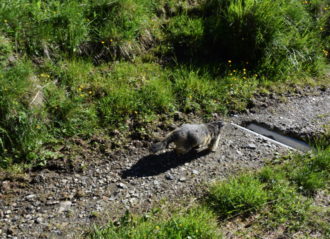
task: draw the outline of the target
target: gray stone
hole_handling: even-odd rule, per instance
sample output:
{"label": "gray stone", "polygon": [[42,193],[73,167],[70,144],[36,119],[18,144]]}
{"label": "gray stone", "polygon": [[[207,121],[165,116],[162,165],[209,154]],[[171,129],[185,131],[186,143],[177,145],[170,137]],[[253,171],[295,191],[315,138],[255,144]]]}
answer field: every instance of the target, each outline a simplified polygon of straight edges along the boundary
{"label": "gray stone", "polygon": [[43,218],[41,217],[37,217],[39,218],[36,218],[35,222],[38,224],[41,224],[43,222]]}
{"label": "gray stone", "polygon": [[253,143],[249,143],[247,146],[247,148],[252,149],[256,149],[257,148],[255,144]]}
{"label": "gray stone", "polygon": [[174,180],[174,177],[170,174],[166,174],[165,177],[165,179],[170,180]]}
{"label": "gray stone", "polygon": [[67,210],[71,207],[72,203],[71,201],[64,201],[62,202],[61,202],[59,206],[58,213],[63,213],[61,212],[69,211]]}
{"label": "gray stone", "polygon": [[186,180],[186,178],[184,177],[182,177],[180,178],[179,179],[180,182],[185,182]]}
{"label": "gray stone", "polygon": [[46,205],[54,205],[59,203],[59,201],[55,200],[48,200],[46,203]]}
{"label": "gray stone", "polygon": [[192,174],[196,175],[199,174],[199,171],[195,170],[192,170]]}
{"label": "gray stone", "polygon": [[154,185],[158,186],[160,183],[158,180],[154,180]]}
{"label": "gray stone", "polygon": [[123,183],[119,183],[118,182],[117,187],[123,189],[127,189],[128,187]]}

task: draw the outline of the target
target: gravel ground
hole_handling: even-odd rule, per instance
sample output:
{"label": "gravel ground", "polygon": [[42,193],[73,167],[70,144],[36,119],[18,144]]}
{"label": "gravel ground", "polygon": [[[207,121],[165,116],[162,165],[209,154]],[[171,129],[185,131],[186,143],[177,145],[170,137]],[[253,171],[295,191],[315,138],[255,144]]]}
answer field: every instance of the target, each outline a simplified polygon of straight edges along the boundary
{"label": "gravel ground", "polygon": [[[223,179],[236,172],[258,168],[265,164],[265,159],[270,160],[288,152],[287,148],[272,143],[262,138],[236,128],[228,123],[222,132],[222,138],[217,151],[213,153],[199,152],[192,152],[179,158],[170,150],[157,155],[149,155],[145,142],[133,141],[127,146],[128,150],[102,155],[101,159],[79,171],[71,172],[47,169],[40,170],[16,179],[4,178],[0,183],[0,238],[77,238],[85,230],[94,223],[121,215],[127,210],[138,212],[143,212],[158,204],[161,199],[165,199],[173,201],[183,201],[192,196],[201,197],[204,183],[209,183],[213,180]],[[312,95],[298,95],[288,97],[286,102],[279,103],[278,98],[271,99],[260,97],[255,101],[253,106],[248,113],[234,116],[227,120],[240,124],[249,121],[261,122],[269,127],[301,137],[314,136],[324,132],[324,125],[330,122],[330,91],[325,89],[315,91]],[[89,155],[85,157],[100,157],[96,155]]]}

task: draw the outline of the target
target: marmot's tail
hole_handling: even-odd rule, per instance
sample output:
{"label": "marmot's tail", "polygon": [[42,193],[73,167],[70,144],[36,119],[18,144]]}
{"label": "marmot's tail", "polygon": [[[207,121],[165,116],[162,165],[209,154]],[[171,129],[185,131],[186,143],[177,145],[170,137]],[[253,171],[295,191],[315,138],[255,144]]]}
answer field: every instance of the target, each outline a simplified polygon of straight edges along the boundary
{"label": "marmot's tail", "polygon": [[159,142],[154,144],[150,147],[150,151],[153,153],[157,153],[157,152],[166,148],[167,148],[170,143],[173,142],[175,137],[173,133],[170,133],[165,139]]}

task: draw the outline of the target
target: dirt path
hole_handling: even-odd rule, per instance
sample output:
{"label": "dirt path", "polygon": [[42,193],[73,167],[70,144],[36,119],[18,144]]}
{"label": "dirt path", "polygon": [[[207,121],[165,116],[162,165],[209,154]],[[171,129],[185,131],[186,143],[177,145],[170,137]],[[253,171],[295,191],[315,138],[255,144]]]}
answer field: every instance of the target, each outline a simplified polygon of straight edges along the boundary
{"label": "dirt path", "polygon": [[[7,179],[0,182],[0,238],[76,238],[81,231],[106,215],[112,217],[122,214],[127,209],[134,211],[145,211],[164,198],[172,200],[183,200],[192,195],[200,195],[202,185],[213,180],[222,179],[240,170],[248,170],[260,167],[265,163],[265,159],[271,160],[282,154],[287,153],[288,149],[272,143],[252,134],[240,130],[229,124],[223,130],[222,140],[217,152],[208,154],[204,152],[187,154],[183,157],[177,157],[169,151],[159,155],[150,156],[147,149],[133,142],[129,146],[129,150],[106,156],[101,160],[81,171],[73,173],[54,171],[46,169],[15,181]],[[246,121],[258,121],[285,132],[303,137],[317,135],[324,131],[323,126],[330,122],[330,90],[320,90],[310,96],[301,96],[289,97],[287,103],[273,103],[277,100],[267,102],[262,99],[256,102],[256,107],[251,109],[248,114],[234,116],[228,120],[239,124]]]}

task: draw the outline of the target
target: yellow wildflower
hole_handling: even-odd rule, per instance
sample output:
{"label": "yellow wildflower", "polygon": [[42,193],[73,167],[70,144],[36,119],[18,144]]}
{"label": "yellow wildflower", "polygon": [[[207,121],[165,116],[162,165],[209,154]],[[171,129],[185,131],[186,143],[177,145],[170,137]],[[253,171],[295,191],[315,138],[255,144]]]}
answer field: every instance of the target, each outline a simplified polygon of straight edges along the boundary
{"label": "yellow wildflower", "polygon": [[233,62],[230,60],[228,60],[228,63],[231,64]]}
{"label": "yellow wildflower", "polygon": [[45,73],[41,73],[40,76],[40,77],[49,78],[50,76],[50,75]]}
{"label": "yellow wildflower", "polygon": [[4,23],[7,23],[8,22],[7,19],[4,19]]}
{"label": "yellow wildflower", "polygon": [[87,92],[90,94],[92,94],[92,91]]}
{"label": "yellow wildflower", "polygon": [[101,41],[102,44],[106,43],[104,42],[106,41]]}

